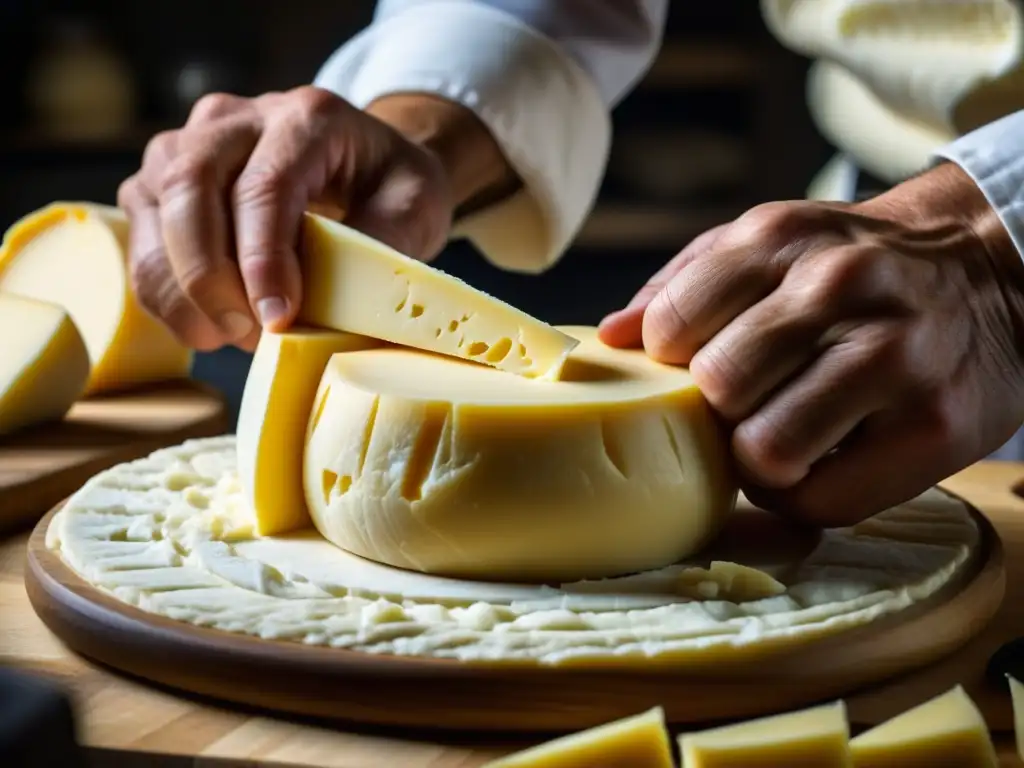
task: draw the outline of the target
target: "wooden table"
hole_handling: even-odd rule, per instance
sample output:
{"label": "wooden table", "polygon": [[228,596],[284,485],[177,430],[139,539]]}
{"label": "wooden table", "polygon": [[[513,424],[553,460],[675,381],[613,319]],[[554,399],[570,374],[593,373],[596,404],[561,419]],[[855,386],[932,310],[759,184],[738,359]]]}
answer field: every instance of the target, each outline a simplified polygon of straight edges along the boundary
{"label": "wooden table", "polygon": [[[37,619],[27,600],[22,583],[26,534],[0,542],[0,662],[45,674],[66,684],[74,694],[81,723],[81,738],[96,765],[120,768],[138,765],[172,768],[179,766],[262,765],[429,768],[471,768],[525,744],[509,740],[481,742],[435,734],[386,732],[293,721],[263,713],[246,712],[165,692],[99,668],[70,653]],[[1024,479],[1024,464],[981,462],[950,479],[945,485],[985,510],[1007,547],[1007,590],[1002,609],[990,627],[962,651],[932,667],[847,699],[854,724],[887,718],[961,682],[982,709],[994,732],[1003,766],[1019,765],[1013,745],[1010,697],[985,687],[980,674],[991,651],[1009,638],[1024,635],[1024,501],[1012,494],[1012,486]]]}

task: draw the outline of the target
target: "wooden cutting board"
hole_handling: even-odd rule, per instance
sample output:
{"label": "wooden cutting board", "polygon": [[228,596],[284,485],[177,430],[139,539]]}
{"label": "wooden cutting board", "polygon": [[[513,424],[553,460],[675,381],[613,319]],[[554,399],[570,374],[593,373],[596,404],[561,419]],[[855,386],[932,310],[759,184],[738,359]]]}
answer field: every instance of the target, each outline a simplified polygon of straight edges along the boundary
{"label": "wooden cutting board", "polygon": [[198,382],[185,380],[166,383],[114,396],[93,398],[77,403],[63,421],[33,428],[0,438],[0,535],[34,524],[51,507],[72,493],[94,474],[115,464],[141,457],[159,448],[176,444],[190,438],[222,434],[229,429],[224,400],[215,390]]}
{"label": "wooden cutting board", "polygon": [[[90,748],[96,765],[120,768],[137,765],[179,765],[168,759],[157,763],[155,755],[180,755],[181,765],[219,765],[209,759],[221,758],[230,766],[277,765],[359,768],[475,768],[490,758],[537,741],[537,736],[509,737],[444,733],[408,729],[388,730],[304,721],[185,696],[119,675],[73,654],[37,619],[22,586],[29,537],[21,535],[0,545],[0,661],[45,674],[63,682],[73,691],[80,709],[82,742]],[[1024,635],[1024,502],[1010,489],[1024,478],[1024,464],[992,462],[976,464],[943,484],[981,509],[997,530],[1005,548],[1007,580],[1005,598],[991,624],[964,648],[934,665],[846,698],[855,729],[888,718],[961,682],[978,704],[994,733],[1003,766],[1017,766],[1012,735],[1012,715],[1008,695],[983,682],[983,669],[991,653],[1007,640]],[[421,699],[425,708],[444,709],[445,691],[425,683]]]}

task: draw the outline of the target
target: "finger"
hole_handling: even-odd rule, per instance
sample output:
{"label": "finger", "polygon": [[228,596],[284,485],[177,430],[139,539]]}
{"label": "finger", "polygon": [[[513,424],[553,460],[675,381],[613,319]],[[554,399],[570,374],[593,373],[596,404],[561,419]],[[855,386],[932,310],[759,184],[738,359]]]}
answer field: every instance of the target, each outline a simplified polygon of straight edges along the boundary
{"label": "finger", "polygon": [[165,325],[181,343],[191,348],[206,351],[221,346],[219,329],[195,306],[181,290],[171,268],[164,245],[159,209],[155,196],[143,187],[136,177],[128,180],[119,191],[118,201],[129,217],[129,261],[133,291],[142,308]]}
{"label": "finger", "polygon": [[723,224],[701,234],[653,275],[624,308],[606,316],[599,325],[599,336],[604,343],[618,347],[642,347],[642,322],[644,311],[654,297],[680,269],[710,247],[727,225]]}
{"label": "finger", "polygon": [[170,265],[181,290],[219,328],[222,344],[237,342],[251,335],[255,325],[234,256],[231,220],[228,205],[228,190],[256,142],[259,127],[252,120],[223,120],[182,133],[179,139],[178,154],[161,175],[159,196],[163,236]]}
{"label": "finger", "polygon": [[322,189],[326,182],[325,139],[312,131],[308,124],[295,116],[268,126],[236,182],[233,196],[236,244],[240,268],[248,300],[264,328],[276,331],[283,330],[292,320],[302,301],[302,284],[296,249],[301,218],[310,201],[312,191]]}
{"label": "finger", "polygon": [[778,286],[789,267],[799,256],[804,248],[804,232],[821,231],[819,219],[825,214],[802,203],[772,203],[751,209],[722,231],[711,246],[680,269],[651,301],[643,315],[642,336],[645,349],[654,359],[671,364],[687,364],[700,347],[741,313],[762,299]]}
{"label": "finger", "polygon": [[733,432],[733,452],[745,475],[766,488],[785,488],[795,485],[808,475],[813,465],[838,445],[870,414],[884,409],[895,399],[902,398],[906,383],[893,361],[905,344],[895,325],[877,325],[854,328],[837,344],[829,348],[796,378],[777,392],[754,415],[740,423]]}
{"label": "finger", "polygon": [[[866,421],[863,429],[837,450],[819,461],[803,480],[791,488],[776,490],[755,487],[743,488],[751,502],[764,509],[821,527],[834,527],[852,525],[887,509],[910,500],[982,456],[972,454],[972,449],[952,446],[949,439],[950,431],[919,415],[908,416],[888,411],[876,414]],[[911,413],[910,409],[900,409],[903,414]]]}

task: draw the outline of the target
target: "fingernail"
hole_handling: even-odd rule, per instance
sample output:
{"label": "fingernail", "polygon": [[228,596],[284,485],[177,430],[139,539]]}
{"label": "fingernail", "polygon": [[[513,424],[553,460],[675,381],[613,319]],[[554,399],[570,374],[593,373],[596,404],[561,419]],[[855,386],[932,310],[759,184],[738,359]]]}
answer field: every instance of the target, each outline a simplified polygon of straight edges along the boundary
{"label": "fingernail", "polygon": [[262,325],[266,325],[274,323],[282,319],[287,315],[288,307],[287,302],[283,299],[279,297],[267,297],[257,301],[257,310],[260,316]]}
{"label": "fingernail", "polygon": [[234,311],[225,313],[221,318],[220,323],[221,327],[229,336],[232,340],[241,339],[250,333],[254,326],[253,320],[245,314]]}

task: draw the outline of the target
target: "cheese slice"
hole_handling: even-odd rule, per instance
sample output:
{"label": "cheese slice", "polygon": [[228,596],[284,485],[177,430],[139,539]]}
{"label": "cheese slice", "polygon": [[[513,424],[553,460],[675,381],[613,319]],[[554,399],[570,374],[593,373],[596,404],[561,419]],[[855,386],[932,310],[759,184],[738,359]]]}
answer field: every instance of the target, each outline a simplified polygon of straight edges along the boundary
{"label": "cheese slice", "polygon": [[130,388],[144,383],[187,377],[191,366],[192,352],[180,344],[167,328],[143,310],[132,294],[128,260],[129,223],[125,214],[117,208],[87,203],[56,202],[23,217],[6,232],[0,251],[0,290],[63,306],[77,326],[89,352],[92,368],[86,394]]}
{"label": "cheese slice", "polygon": [[1011,676],[1007,676],[1011,694],[1014,720],[1014,728],[1017,754],[1021,761],[1024,761],[1024,684]]}
{"label": "cheese slice", "polygon": [[805,710],[768,717],[681,736],[679,742],[683,765],[687,768],[780,768],[784,766],[813,766],[817,768],[850,767],[849,730],[844,702],[837,702]]}
{"label": "cheese slice", "polygon": [[283,533],[311,525],[305,502],[302,478],[302,459],[306,426],[325,365],[333,354],[378,346],[380,341],[347,333],[294,327],[283,333],[263,332],[254,354],[241,401],[236,440],[239,479],[254,516],[256,532],[265,536]]}
{"label": "cheese slice", "polygon": [[448,357],[395,346],[332,356],[323,374],[306,439],[304,478],[307,504],[314,523],[327,540],[364,558],[415,571],[470,578],[553,582],[633,573],[668,566],[697,551],[716,535],[734,508],[737,493],[726,437],[686,369],[654,363],[642,350],[613,349],[600,342],[594,327],[568,327],[561,330],[582,340],[566,363],[561,381],[530,380]]}
{"label": "cheese slice", "polygon": [[784,585],[764,571],[737,563],[724,561],[713,561],[707,569],[696,567],[683,570],[679,576],[679,592],[695,599],[720,599],[739,603],[758,600],[783,594],[787,589]]}
{"label": "cheese slice", "polygon": [[486,764],[483,768],[673,768],[673,759],[662,707],[656,707],[643,713],[557,739]]}
{"label": "cheese slice", "polygon": [[949,691],[891,719],[851,740],[851,747],[855,768],[908,768],[947,765],[963,768],[987,768],[997,766],[998,760],[983,717],[963,688],[958,685]]}
{"label": "cheese slice", "polygon": [[8,434],[28,426],[61,419],[84,391],[90,371],[89,357],[82,337],[66,312],[58,306],[10,294],[0,294],[0,336],[3,353],[0,357],[0,434]]}
{"label": "cheese slice", "polygon": [[424,263],[416,261],[347,226],[308,212],[303,219],[301,257],[304,293],[298,320],[306,324],[346,331],[480,363],[531,378],[557,378],[565,360],[577,343],[571,336]]}

